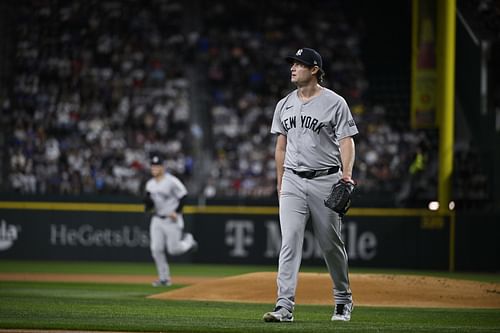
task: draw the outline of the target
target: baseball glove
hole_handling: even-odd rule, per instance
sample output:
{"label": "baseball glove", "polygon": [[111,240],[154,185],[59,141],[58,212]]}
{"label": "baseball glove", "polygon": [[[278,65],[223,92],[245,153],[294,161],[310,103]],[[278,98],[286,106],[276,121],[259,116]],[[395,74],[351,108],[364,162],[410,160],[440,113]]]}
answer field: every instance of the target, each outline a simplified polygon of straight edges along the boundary
{"label": "baseball glove", "polygon": [[351,182],[340,179],[337,183],[332,186],[330,193],[324,202],[325,206],[331,209],[336,212],[341,216],[345,215],[350,207],[351,203],[351,195],[355,188],[355,184]]}

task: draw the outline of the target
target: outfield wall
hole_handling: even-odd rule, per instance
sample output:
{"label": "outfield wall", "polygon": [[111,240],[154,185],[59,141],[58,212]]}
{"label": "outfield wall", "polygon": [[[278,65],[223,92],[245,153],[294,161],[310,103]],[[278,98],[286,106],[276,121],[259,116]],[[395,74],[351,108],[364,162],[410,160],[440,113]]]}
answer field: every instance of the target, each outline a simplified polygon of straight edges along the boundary
{"label": "outfield wall", "polygon": [[[141,204],[2,201],[0,205],[0,259],[132,261],[151,261],[149,250],[149,216],[143,212]],[[420,209],[396,209],[352,208],[344,220],[343,235],[352,267],[370,267],[424,269],[498,269],[498,242],[485,243],[479,238],[469,239],[458,230],[479,232],[478,228],[470,227],[471,216],[457,224],[454,215],[442,216]],[[207,206],[187,205],[185,209],[186,229],[194,234],[200,245],[199,251],[193,254],[169,258],[174,262],[254,264],[276,264],[281,240],[276,206]],[[303,253],[303,265],[323,265],[322,256],[309,224],[306,231]],[[475,260],[471,257],[480,249],[483,256]],[[498,232],[498,223],[490,223],[490,228],[494,226]],[[466,251],[468,247],[475,248],[476,252]]]}

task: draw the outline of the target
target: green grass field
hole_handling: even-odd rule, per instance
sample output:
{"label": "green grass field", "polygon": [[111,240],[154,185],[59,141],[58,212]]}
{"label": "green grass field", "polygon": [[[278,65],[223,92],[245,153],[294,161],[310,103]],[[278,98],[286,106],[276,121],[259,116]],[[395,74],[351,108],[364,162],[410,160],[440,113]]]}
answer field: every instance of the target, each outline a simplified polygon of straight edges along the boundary
{"label": "green grass field", "polygon": [[[439,309],[356,307],[351,322],[343,323],[329,321],[332,309],[328,306],[310,306],[297,304],[294,323],[264,323],[261,319],[263,313],[272,309],[273,304],[256,304],[173,301],[147,299],[146,296],[162,291],[148,285],[130,284],[28,282],[1,281],[0,286],[0,328],[78,330],[164,332],[236,332],[240,333],[263,332],[463,332],[500,332],[500,309]],[[0,272],[116,274],[155,275],[153,263],[96,263],[0,261]],[[212,276],[226,276],[259,271],[275,271],[276,267],[268,266],[202,265],[173,264],[172,269],[173,275]],[[492,282],[500,282],[500,276],[489,274],[455,274],[444,272],[420,272],[377,270],[362,270],[363,272],[386,273],[422,274],[471,279]],[[321,268],[304,268],[303,271],[325,271]],[[183,286],[175,285],[169,288],[179,288]]]}

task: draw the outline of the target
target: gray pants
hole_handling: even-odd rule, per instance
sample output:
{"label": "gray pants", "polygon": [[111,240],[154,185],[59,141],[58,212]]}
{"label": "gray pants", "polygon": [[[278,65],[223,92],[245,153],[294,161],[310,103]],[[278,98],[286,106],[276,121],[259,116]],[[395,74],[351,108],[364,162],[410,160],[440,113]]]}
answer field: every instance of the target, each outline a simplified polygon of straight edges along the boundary
{"label": "gray pants", "polygon": [[307,221],[311,219],[315,236],[322,250],[327,267],[334,284],[333,294],[336,304],[343,304],[352,302],[352,295],[348,275],[348,259],[341,233],[341,221],[336,213],[324,206],[324,200],[330,191],[332,185],[340,179],[340,173],[333,174],[310,179],[301,178],[286,168],[282,180],[281,194],[279,200],[279,210],[282,239],[277,280],[278,290],[277,306],[282,306],[293,312],[295,301],[295,296],[299,269],[301,264],[304,234]]}
{"label": "gray pants", "polygon": [[183,236],[184,221],[182,215],[179,214],[177,221],[173,221],[169,218],[163,219],[156,216],[152,217],[150,225],[150,247],[153,259],[154,259],[158,274],[160,280],[171,280],[170,269],[167,260],[166,251],[172,255],[180,255],[188,251],[193,246],[194,240],[192,234],[187,233]]}

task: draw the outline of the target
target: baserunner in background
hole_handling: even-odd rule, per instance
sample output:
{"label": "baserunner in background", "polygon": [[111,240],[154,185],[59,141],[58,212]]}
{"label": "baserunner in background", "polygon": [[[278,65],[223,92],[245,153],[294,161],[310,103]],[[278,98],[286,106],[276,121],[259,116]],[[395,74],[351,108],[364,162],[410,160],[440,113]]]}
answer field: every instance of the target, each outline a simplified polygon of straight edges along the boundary
{"label": "baserunner in background", "polygon": [[170,173],[165,172],[162,158],[156,154],[151,157],[151,172],[152,178],[146,183],[145,190],[146,192],[144,201],[147,210],[153,213],[151,218],[150,227],[150,245],[152,256],[155,262],[159,279],[152,284],[156,287],[163,286],[170,286],[172,282],[169,265],[167,261],[166,250],[171,255],[180,255],[197,249],[198,245],[191,233],[184,233],[184,223],[182,211],[187,194],[187,189],[179,179]]}

